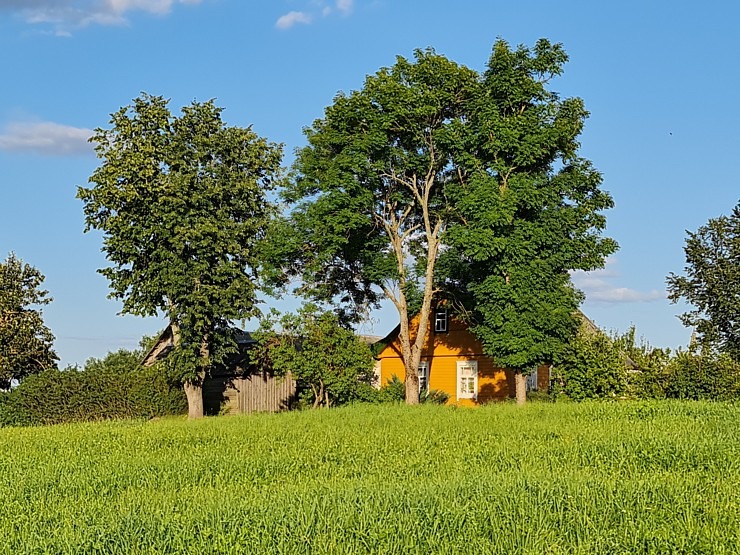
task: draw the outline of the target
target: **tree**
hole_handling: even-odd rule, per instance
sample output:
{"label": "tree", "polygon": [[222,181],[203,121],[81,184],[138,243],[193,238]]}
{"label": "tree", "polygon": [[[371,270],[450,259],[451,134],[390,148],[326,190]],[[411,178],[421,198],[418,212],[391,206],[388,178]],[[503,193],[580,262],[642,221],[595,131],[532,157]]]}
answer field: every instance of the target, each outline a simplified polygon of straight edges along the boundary
{"label": "tree", "polygon": [[674,303],[683,299],[697,308],[679,316],[685,325],[695,327],[703,341],[716,342],[720,349],[740,362],[740,201],[730,215],[711,219],[695,233],[689,232],[684,249],[686,260],[685,275],[681,276],[671,273],[667,278],[669,298]]}
{"label": "tree", "polygon": [[[383,297],[389,299],[398,311],[400,322],[400,342],[406,373],[406,402],[415,404],[419,402],[418,368],[435,292],[433,274],[451,209],[444,194],[448,184],[462,181],[462,169],[452,156],[453,147],[460,148],[460,135],[466,113],[466,104],[476,86],[476,73],[428,50],[416,51],[414,62],[399,57],[395,65],[367,78],[361,90],[337,96],[325,115],[306,130],[309,145],[298,153],[295,180],[284,192],[284,198],[295,206],[291,216],[295,251],[289,264],[304,282],[303,292],[320,301],[344,303],[346,318],[355,320],[366,308],[376,306]],[[416,338],[410,336],[409,321],[414,314],[419,312],[419,328]]]}
{"label": "tree", "polygon": [[569,271],[602,268],[606,257],[618,248],[613,240],[599,236],[606,224],[602,211],[612,206],[611,195],[600,189],[601,177],[588,161],[578,156],[579,138],[587,113],[580,98],[561,99],[546,88],[550,80],[561,73],[567,57],[561,45],[542,39],[532,49],[522,46],[512,50],[505,41],[497,40],[466,123],[466,140],[460,143],[457,157],[465,162],[465,180],[446,189],[458,216],[450,221],[440,279],[447,280],[442,288],[466,309],[471,320],[471,328],[483,344],[485,353],[501,365],[515,371],[517,401],[522,404],[526,398],[526,374],[553,360],[575,335],[578,325],[576,312],[583,295],[572,286]]}
{"label": "tree", "polygon": [[188,400],[190,418],[203,415],[202,382],[210,366],[220,363],[235,349],[231,321],[257,316],[256,292],[260,253],[256,245],[262,239],[272,208],[265,195],[280,176],[281,146],[265,141],[249,128],[227,127],[221,118],[222,110],[211,101],[184,106],[179,117],[172,116],[165,98],[143,94],[111,116],[111,129],[97,129],[92,139],[101,162],[90,178],[91,188],[78,188],[78,197],[83,201],[87,230],[95,229],[103,231],[103,251],[112,265],[99,271],[109,279],[112,297],[123,301],[122,313],[150,316],[163,312],[171,323],[177,344],[172,357],[180,373]]}
{"label": "tree", "polygon": [[[582,297],[570,284],[569,270],[599,268],[617,244],[598,235],[606,223],[600,211],[612,206],[611,196],[599,189],[601,178],[588,161],[577,157],[578,137],[587,114],[580,98],[561,100],[545,87],[550,78],[560,73],[567,58],[561,46],[541,39],[532,51],[524,46],[512,51],[503,40],[496,43],[486,71],[481,75],[430,51],[416,51],[414,63],[399,57],[395,65],[367,78],[362,90],[339,96],[307,132],[309,145],[299,153],[296,179],[284,196],[296,206],[291,217],[306,291],[324,301],[338,300],[362,307],[372,306],[382,295],[391,300],[399,312],[401,349],[406,373],[407,403],[418,403],[418,366],[433,303],[446,299],[466,308],[489,356],[516,370],[519,398],[524,399],[525,374],[550,359],[574,334],[578,323],[573,315]],[[419,313],[419,334],[410,338],[409,318]]]}
{"label": "tree", "polygon": [[19,381],[27,376],[55,366],[58,358],[52,347],[54,336],[48,327],[44,324],[40,307],[51,302],[48,291],[39,288],[45,278],[37,269],[23,262],[14,253],[10,253],[4,262],[0,263],[0,390],[8,390],[14,381]]}
{"label": "tree", "polygon": [[283,376],[290,372],[296,381],[309,389],[313,409],[321,406],[328,407],[362,397],[362,387],[368,388],[372,381],[374,360],[369,346],[356,336],[353,331],[342,326],[337,315],[331,312],[322,312],[314,305],[308,304],[296,314],[285,314],[277,321],[264,321],[260,330],[256,335],[258,346],[249,356],[259,365]]}

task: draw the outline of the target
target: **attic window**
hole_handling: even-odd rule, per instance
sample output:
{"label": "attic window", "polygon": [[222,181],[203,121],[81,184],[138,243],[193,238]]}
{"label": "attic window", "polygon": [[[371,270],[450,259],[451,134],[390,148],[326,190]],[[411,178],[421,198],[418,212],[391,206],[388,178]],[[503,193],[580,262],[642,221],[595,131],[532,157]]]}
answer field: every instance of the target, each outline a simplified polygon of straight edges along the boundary
{"label": "attic window", "polygon": [[435,332],[441,332],[443,333],[448,331],[448,313],[447,309],[437,309],[435,312],[435,321],[434,328]]}

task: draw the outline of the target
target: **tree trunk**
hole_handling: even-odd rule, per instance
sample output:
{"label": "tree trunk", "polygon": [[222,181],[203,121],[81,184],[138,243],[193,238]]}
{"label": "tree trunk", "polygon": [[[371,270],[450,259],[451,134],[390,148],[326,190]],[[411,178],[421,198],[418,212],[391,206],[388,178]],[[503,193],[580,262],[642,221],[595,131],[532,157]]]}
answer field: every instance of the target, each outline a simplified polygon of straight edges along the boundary
{"label": "tree trunk", "polygon": [[187,381],[184,384],[184,388],[188,404],[188,419],[196,419],[204,417],[203,391],[202,382],[198,383]]}
{"label": "tree trunk", "polygon": [[[185,381],[183,385],[188,405],[188,419],[194,419],[202,418],[204,415],[203,390],[202,384],[205,372],[195,381]],[[179,324],[176,319],[172,318],[170,324],[173,336],[173,343],[175,348],[179,347],[181,339],[181,332]],[[168,299],[170,311],[174,313],[174,304]],[[203,351],[203,344],[200,349]],[[207,350],[207,343],[205,347]]]}
{"label": "tree trunk", "polygon": [[516,404],[520,406],[526,404],[526,376],[520,371],[515,371],[515,378],[516,400]]}
{"label": "tree trunk", "polygon": [[405,381],[405,398],[406,404],[415,405],[419,404],[420,400],[419,395],[419,381],[418,372],[410,372],[407,368],[406,374],[407,378]]}

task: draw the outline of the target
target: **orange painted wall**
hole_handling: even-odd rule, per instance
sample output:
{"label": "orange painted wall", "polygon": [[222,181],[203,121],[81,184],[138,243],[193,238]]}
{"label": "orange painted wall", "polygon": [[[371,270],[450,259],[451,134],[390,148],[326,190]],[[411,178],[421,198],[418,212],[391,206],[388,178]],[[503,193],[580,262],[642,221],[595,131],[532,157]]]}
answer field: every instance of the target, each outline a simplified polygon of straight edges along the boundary
{"label": "orange painted wall", "polygon": [[[448,324],[448,332],[439,333],[432,332],[427,334],[421,361],[429,361],[429,388],[444,391],[450,395],[450,403],[465,405],[479,404],[495,400],[502,400],[515,395],[514,375],[512,371],[494,366],[492,360],[484,355],[482,346],[464,323],[450,316]],[[397,336],[376,356],[380,362],[380,383],[384,386],[395,374],[400,380],[405,380],[405,371],[400,354],[400,343]],[[457,399],[457,361],[467,361],[474,360],[478,362],[478,393],[477,400]],[[546,391],[549,386],[549,368],[545,366],[538,371],[538,389]],[[415,338],[415,331],[418,327],[418,315],[410,322],[412,342]]]}

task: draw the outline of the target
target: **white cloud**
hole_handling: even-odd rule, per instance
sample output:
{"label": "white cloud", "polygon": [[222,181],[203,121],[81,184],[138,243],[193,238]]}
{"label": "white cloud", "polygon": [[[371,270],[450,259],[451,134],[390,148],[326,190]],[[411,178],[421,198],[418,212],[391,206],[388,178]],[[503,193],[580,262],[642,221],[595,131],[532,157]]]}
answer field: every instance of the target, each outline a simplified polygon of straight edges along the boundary
{"label": "white cloud", "polygon": [[640,291],[624,287],[617,286],[614,282],[619,280],[620,275],[616,268],[616,261],[615,257],[608,257],[605,268],[590,272],[576,271],[572,273],[572,280],[575,286],[585,293],[587,301],[610,303],[643,302],[648,302],[666,298],[666,293],[660,290]]}
{"label": "white cloud", "polygon": [[275,24],[278,29],[288,29],[297,24],[309,24],[313,21],[311,15],[305,12],[297,11],[292,11],[279,17]]}
{"label": "white cloud", "polygon": [[133,11],[142,11],[153,14],[164,15],[169,13],[175,4],[198,4],[203,0],[0,0],[0,10],[18,12],[27,22],[35,24],[48,24],[54,27],[59,34],[68,34],[68,29],[83,27],[93,24],[109,25],[126,23],[126,13]]}
{"label": "white cloud", "polygon": [[347,16],[353,10],[354,4],[354,0],[336,0],[336,7],[339,12]]}
{"label": "white cloud", "polygon": [[0,150],[19,152],[29,152],[49,156],[63,156],[83,154],[88,154],[92,152],[92,147],[87,140],[94,134],[93,130],[63,125],[51,122],[19,122],[7,125],[0,135]]}
{"label": "white cloud", "polygon": [[298,24],[311,24],[317,16],[327,17],[336,12],[343,16],[347,16],[351,14],[354,8],[354,0],[333,0],[330,3],[325,0],[313,0],[307,11],[292,11],[279,17],[276,23],[276,28],[286,30]]}

